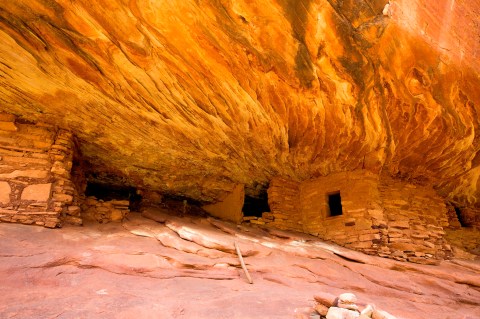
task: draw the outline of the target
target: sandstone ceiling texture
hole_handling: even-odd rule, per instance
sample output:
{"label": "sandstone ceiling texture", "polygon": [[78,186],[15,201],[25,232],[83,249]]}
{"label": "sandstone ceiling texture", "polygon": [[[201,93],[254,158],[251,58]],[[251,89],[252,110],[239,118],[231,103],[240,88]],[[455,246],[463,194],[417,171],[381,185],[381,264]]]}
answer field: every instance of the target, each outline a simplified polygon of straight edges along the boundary
{"label": "sandstone ceiling texture", "polygon": [[480,0],[395,0],[385,9],[386,0],[106,0],[17,0],[0,2],[0,108],[29,121],[42,121],[72,130],[77,136],[80,148],[92,171],[122,177],[127,184],[155,189],[204,201],[214,200],[239,183],[246,184],[248,194],[254,194],[266,186],[275,174],[302,180],[344,170],[366,169],[433,185],[447,199],[463,205],[480,205],[479,109],[480,105]]}

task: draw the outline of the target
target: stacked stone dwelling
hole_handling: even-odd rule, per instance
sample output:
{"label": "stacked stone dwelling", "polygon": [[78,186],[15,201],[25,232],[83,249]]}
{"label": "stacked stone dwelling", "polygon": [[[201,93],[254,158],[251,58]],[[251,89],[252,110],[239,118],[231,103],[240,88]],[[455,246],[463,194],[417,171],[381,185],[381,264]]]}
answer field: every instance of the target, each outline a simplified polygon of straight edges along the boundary
{"label": "stacked stone dwelling", "polygon": [[75,224],[81,224],[80,208],[77,204],[77,194],[71,175],[74,147],[73,138],[70,132],[42,123],[32,123],[16,121],[15,116],[7,114],[0,114],[0,221],[39,225],[53,228],[61,225],[65,221]]}
{"label": "stacked stone dwelling", "polygon": [[[364,171],[353,171],[334,174],[313,180],[299,183],[277,179],[272,180],[269,190],[269,201],[273,218],[264,222],[269,226],[305,232],[340,245],[367,253],[402,260],[425,263],[451,256],[451,247],[444,239],[444,228],[449,226],[447,206],[431,187],[412,184],[394,179],[385,175],[379,175]],[[291,203],[282,199],[291,199]],[[292,205],[293,201],[300,205]]]}
{"label": "stacked stone dwelling", "polygon": [[242,210],[244,190],[238,186],[234,188],[233,192],[219,203],[203,207],[212,215],[238,223],[242,221],[256,225],[306,233],[342,246],[370,254],[399,260],[425,264],[436,264],[440,260],[452,257],[452,248],[446,237],[446,230],[457,242],[466,241],[472,246],[478,245],[478,239],[473,239],[468,233],[480,225],[473,210],[467,209],[462,210],[444,201],[431,186],[395,179],[388,175],[380,173],[376,174],[366,170],[337,173],[311,180],[300,182],[278,177],[271,180],[268,190],[268,198],[269,212],[264,212],[259,216],[245,216]]}
{"label": "stacked stone dwelling", "polygon": [[0,115],[0,221],[39,225],[52,228],[59,227],[66,223],[80,226],[84,220],[103,222],[123,220],[129,210],[129,201],[124,199],[112,199],[105,201],[92,196],[85,198],[86,179],[80,167],[73,168],[73,162],[77,152],[73,135],[69,132],[44,123],[30,123],[17,120],[15,116],[6,113]]}

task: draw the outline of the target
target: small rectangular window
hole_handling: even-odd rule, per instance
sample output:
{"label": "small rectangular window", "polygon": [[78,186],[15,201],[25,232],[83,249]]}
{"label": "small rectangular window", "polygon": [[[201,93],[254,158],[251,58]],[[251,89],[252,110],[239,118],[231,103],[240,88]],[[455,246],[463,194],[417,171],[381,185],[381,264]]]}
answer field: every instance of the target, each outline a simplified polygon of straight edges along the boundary
{"label": "small rectangular window", "polygon": [[327,193],[328,199],[328,207],[329,211],[328,212],[328,216],[339,216],[343,214],[341,200],[340,191],[332,193],[328,194]]}

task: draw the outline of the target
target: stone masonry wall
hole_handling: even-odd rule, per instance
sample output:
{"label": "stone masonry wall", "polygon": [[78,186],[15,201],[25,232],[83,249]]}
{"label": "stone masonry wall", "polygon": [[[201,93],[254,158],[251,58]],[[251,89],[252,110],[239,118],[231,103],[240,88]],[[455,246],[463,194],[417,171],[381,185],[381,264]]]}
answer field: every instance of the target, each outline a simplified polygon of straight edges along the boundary
{"label": "stone masonry wall", "polygon": [[112,221],[117,222],[123,220],[129,212],[129,200],[114,200],[104,201],[97,198],[93,196],[89,196],[83,201],[82,206],[82,218],[86,220],[95,221],[102,223],[107,223]]}
{"label": "stone masonry wall", "polygon": [[253,221],[250,223],[263,224],[280,229],[298,231],[303,231],[302,217],[299,213],[300,203],[299,190],[299,183],[297,182],[277,177],[271,180],[268,192],[268,201],[270,209],[270,213],[264,213],[260,219]]}
{"label": "stone masonry wall", "polygon": [[75,147],[72,134],[65,130],[58,130],[55,141],[49,152],[50,157],[53,164],[51,169],[51,173],[54,179],[53,190],[54,210],[59,213],[63,222],[71,224],[82,225],[82,220],[80,214],[80,198],[71,177],[72,168],[72,164]]}
{"label": "stone masonry wall", "polygon": [[[436,263],[440,259],[448,258],[451,254],[451,248],[445,240],[443,227],[448,226],[447,208],[444,202],[431,187],[415,185],[386,176],[381,176],[362,170],[338,173],[312,180],[299,183],[277,178],[272,181],[268,191],[270,208],[274,217],[273,221],[264,220],[265,225],[278,228],[305,232],[340,245],[367,253],[400,260],[421,263]],[[340,192],[343,214],[338,216],[329,216],[328,194]],[[276,215],[282,217],[278,222]]]}
{"label": "stone masonry wall", "polygon": [[0,221],[40,225],[53,228],[61,225],[64,214],[68,211],[73,199],[72,185],[70,181],[71,157],[72,147],[71,143],[72,135],[66,131],[58,130],[51,126],[40,123],[34,124],[17,121],[14,115],[0,113]]}
{"label": "stone masonry wall", "polygon": [[[367,253],[377,253],[381,237],[380,228],[384,225],[383,214],[378,204],[378,193],[377,188],[378,176],[366,171],[357,171],[355,172],[345,172],[334,174],[314,180],[303,182],[300,188],[300,202],[301,202],[304,231],[323,239],[335,242],[343,246],[363,251]],[[343,214],[339,216],[329,216],[328,194],[340,191]]]}
{"label": "stone masonry wall", "polygon": [[451,255],[451,248],[444,238],[445,232],[443,228],[449,226],[446,203],[435,192],[431,187],[420,186],[393,179],[387,176],[383,176],[379,188],[387,222],[388,230],[384,243],[384,249],[380,255],[400,260],[424,263],[434,262],[438,259],[443,259]]}

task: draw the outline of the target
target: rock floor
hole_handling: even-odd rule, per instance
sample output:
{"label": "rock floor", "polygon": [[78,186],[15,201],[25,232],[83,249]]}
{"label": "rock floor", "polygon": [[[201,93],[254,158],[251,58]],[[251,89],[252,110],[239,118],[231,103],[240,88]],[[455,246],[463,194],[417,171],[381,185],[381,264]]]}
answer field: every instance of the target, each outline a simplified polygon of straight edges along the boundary
{"label": "rock floor", "polygon": [[[370,303],[400,318],[480,318],[480,262],[455,260],[444,262],[439,266],[418,265],[369,256],[319,241],[307,235],[239,226],[209,218],[181,217],[168,216],[165,212],[151,210],[144,213],[153,221],[133,212],[124,223],[88,224],[83,227],[65,227],[61,229],[51,229],[13,224],[0,224],[0,318],[287,318],[304,318],[314,305],[313,295],[334,296],[347,291],[357,294],[359,307]],[[254,284],[248,284],[235,253],[235,240],[240,247]]]}

